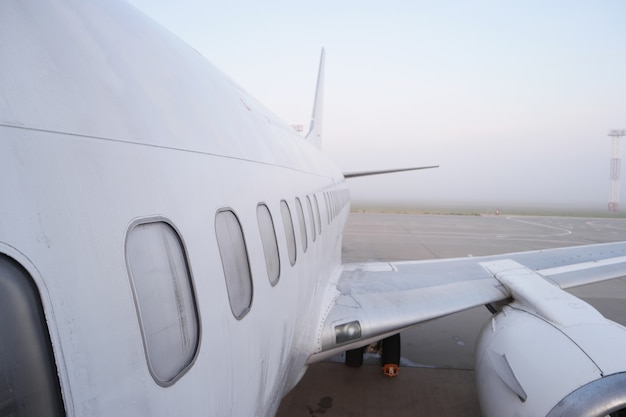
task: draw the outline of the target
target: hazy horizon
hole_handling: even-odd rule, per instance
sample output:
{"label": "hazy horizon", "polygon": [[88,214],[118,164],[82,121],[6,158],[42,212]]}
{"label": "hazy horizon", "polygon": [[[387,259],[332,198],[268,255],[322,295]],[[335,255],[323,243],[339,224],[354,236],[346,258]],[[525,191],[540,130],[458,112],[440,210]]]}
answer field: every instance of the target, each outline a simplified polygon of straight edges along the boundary
{"label": "hazy horizon", "polygon": [[[175,3],[153,0],[131,1],[182,38],[288,123],[309,124],[320,48],[327,48],[323,149],[345,171],[439,164],[439,169],[349,180],[353,201],[425,203],[448,202],[576,206],[606,209],[609,198],[609,162],[611,155],[609,129],[626,129],[626,28],[621,19],[626,15],[626,3],[618,0],[595,2],[576,1],[474,2],[455,1],[437,2],[329,2],[298,3],[285,1],[214,3],[187,0]],[[626,198],[626,179],[621,192]]]}

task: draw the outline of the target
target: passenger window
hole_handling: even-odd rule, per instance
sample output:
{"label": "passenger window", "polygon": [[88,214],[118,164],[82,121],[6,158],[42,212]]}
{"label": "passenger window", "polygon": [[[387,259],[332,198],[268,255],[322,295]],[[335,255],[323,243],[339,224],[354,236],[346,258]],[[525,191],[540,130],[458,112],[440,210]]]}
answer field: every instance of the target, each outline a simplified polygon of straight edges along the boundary
{"label": "passenger window", "polygon": [[263,204],[259,204],[257,207],[257,214],[259,229],[262,241],[265,258],[268,277],[271,284],[274,285],[278,282],[280,271],[280,263],[278,247],[275,230],[270,211],[267,206]]}
{"label": "passenger window", "polygon": [[314,218],[312,206],[311,201],[309,196],[306,197],[307,205],[307,209],[311,227],[311,233],[313,242],[315,242],[316,238],[316,223]]}
{"label": "passenger window", "polygon": [[199,322],[194,292],[189,267],[182,243],[176,231],[168,223],[160,221],[135,225],[128,234],[126,244],[126,254],[134,296],[148,362],[151,373],[157,382],[162,385],[169,385],[189,367],[196,354],[199,342]]}
{"label": "passenger window", "polygon": [[313,195],[314,203],[314,212],[316,220],[317,230],[318,234],[321,235],[321,218],[320,213],[318,200],[315,194]]}
{"label": "passenger window", "polygon": [[328,193],[326,192],[324,192],[324,197],[326,209],[327,219],[327,224],[330,224],[331,219],[330,216],[330,207],[328,197]]}
{"label": "passenger window", "polygon": [[296,208],[299,225],[300,231],[301,241],[303,249],[303,252],[306,252],[308,247],[308,240],[307,235],[304,215],[302,205],[300,200],[296,197]]}
{"label": "passenger window", "polygon": [[281,212],[285,234],[286,241],[288,250],[288,255],[291,266],[295,265],[296,259],[296,247],[295,234],[292,219],[288,205],[283,199],[281,202]]}
{"label": "passenger window", "polygon": [[249,311],[252,303],[253,293],[252,279],[248,260],[247,251],[242,229],[239,221],[233,211],[229,210],[223,210],[216,213],[215,225],[216,235],[223,268],[231,310],[235,318],[242,319]]}

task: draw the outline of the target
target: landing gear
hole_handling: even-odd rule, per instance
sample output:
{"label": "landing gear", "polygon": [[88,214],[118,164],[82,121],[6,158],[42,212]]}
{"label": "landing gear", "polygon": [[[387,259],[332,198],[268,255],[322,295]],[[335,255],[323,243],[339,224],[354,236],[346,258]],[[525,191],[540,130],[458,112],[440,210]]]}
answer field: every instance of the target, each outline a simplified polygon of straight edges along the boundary
{"label": "landing gear", "polygon": [[345,362],[346,366],[351,367],[358,367],[362,366],[363,362],[364,348],[363,347],[355,349],[349,350],[345,352]]}
{"label": "landing gear", "polygon": [[390,377],[394,377],[398,375],[401,352],[400,334],[396,334],[371,345],[346,351],[345,354],[345,365],[351,367],[358,367],[362,366],[365,352],[379,353],[384,375]]}
{"label": "landing gear", "polygon": [[398,375],[401,349],[400,338],[400,333],[382,340],[382,349],[381,360],[383,367],[383,374],[389,377],[394,377]]}

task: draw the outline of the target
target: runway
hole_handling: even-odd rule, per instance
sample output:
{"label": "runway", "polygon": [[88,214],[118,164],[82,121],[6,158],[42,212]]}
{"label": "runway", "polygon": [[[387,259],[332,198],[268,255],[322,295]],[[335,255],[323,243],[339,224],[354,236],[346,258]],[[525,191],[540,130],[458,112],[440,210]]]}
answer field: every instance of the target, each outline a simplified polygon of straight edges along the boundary
{"label": "runway", "polygon": [[[481,327],[491,315],[484,306],[418,325],[402,334],[402,359],[400,375],[391,380],[383,376],[375,357],[366,358],[366,364],[359,369],[348,368],[341,363],[326,362],[313,365],[298,386],[284,398],[277,415],[281,417],[302,416],[412,416],[416,415],[446,417],[462,415],[470,417],[480,417],[480,410],[476,398],[473,378],[474,344]],[[480,216],[352,213],[349,217],[343,240],[343,262],[391,260],[397,261],[486,255],[626,240],[626,219],[525,216]],[[626,325],[626,277],[615,280],[578,288],[570,291],[595,307],[608,318]]]}

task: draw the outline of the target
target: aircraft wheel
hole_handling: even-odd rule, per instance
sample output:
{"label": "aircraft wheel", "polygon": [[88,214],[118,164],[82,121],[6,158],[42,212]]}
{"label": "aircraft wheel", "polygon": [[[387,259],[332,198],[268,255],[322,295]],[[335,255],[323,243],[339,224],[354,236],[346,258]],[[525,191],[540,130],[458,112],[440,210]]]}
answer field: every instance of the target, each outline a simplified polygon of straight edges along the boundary
{"label": "aircraft wheel", "polygon": [[345,351],[345,362],[346,366],[353,367],[358,367],[362,366],[363,362],[364,349],[363,347],[355,349]]}
{"label": "aircraft wheel", "polygon": [[381,360],[385,375],[392,377],[398,375],[398,368],[400,361],[401,352],[400,333],[382,340],[382,351]]}

